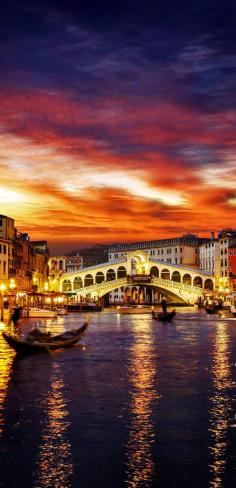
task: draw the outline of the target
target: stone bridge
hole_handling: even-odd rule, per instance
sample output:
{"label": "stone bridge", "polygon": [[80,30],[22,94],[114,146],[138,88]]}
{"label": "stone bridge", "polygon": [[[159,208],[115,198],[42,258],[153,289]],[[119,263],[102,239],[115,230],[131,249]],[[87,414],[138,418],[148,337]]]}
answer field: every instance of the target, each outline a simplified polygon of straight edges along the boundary
{"label": "stone bridge", "polygon": [[86,298],[97,299],[117,288],[128,286],[142,286],[155,287],[160,293],[178,301],[188,303],[195,303],[198,297],[203,296],[204,292],[214,289],[215,281],[215,277],[207,272],[193,268],[173,264],[150,258],[149,254],[142,251],[129,252],[124,258],[90,267],[81,269],[76,272],[63,274],[58,278],[60,291],[77,294],[78,300]]}

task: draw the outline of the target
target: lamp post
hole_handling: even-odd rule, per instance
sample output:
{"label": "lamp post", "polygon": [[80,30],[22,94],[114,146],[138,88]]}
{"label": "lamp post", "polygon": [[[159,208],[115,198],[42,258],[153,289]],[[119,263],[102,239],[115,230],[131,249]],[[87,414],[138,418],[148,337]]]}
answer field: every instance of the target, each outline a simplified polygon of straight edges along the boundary
{"label": "lamp post", "polygon": [[3,283],[0,284],[1,301],[1,308],[0,306],[1,310],[1,321],[5,320],[4,319],[4,294],[6,287],[7,286]]}

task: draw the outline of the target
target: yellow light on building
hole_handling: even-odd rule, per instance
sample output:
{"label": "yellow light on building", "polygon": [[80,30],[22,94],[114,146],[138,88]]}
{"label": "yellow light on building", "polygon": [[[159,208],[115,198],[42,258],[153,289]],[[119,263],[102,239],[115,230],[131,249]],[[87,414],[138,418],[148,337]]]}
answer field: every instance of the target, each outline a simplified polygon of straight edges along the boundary
{"label": "yellow light on building", "polygon": [[45,292],[47,292],[49,288],[49,286],[48,282],[45,282],[44,287]]}

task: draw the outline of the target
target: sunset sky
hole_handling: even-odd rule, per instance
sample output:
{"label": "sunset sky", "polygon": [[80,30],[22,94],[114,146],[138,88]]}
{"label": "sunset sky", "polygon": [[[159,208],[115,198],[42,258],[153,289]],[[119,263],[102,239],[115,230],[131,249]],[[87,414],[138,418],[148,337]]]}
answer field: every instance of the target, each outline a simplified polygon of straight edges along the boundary
{"label": "sunset sky", "polygon": [[236,1],[214,1],[128,0],[92,1],[88,0],[45,2],[9,0],[1,6],[0,93],[0,213],[13,217],[18,230],[29,233],[31,239],[47,239],[52,253],[64,253],[88,244],[136,241],[173,237],[189,232],[205,236],[226,227],[236,228]]}

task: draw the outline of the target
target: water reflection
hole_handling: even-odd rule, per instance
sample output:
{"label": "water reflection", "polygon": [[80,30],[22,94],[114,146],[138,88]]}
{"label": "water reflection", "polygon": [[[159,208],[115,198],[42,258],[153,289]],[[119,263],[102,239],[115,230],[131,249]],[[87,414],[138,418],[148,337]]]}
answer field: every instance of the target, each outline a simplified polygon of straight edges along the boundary
{"label": "water reflection", "polygon": [[230,393],[230,389],[233,385],[232,384],[230,364],[230,352],[229,348],[230,342],[227,324],[219,322],[216,326],[216,334],[213,354],[212,371],[213,393],[210,399],[210,429],[210,469],[211,475],[210,486],[213,488],[219,488],[223,487],[223,478],[227,460],[226,453],[228,441],[227,434],[232,407]]}
{"label": "water reflection", "polygon": [[40,448],[38,471],[38,479],[35,484],[35,488],[50,487],[70,488],[71,484],[71,478],[73,471],[73,467],[71,451],[71,445],[67,437],[67,431],[69,426],[67,404],[63,397],[63,391],[64,385],[60,371],[60,366],[55,362],[53,365],[53,371],[51,381],[51,386],[46,398],[46,418]]}
{"label": "water reflection", "polygon": [[128,487],[133,488],[144,486],[147,488],[152,485],[154,474],[154,463],[152,455],[152,445],[155,439],[155,428],[152,418],[152,401],[157,398],[155,385],[156,381],[156,358],[150,324],[142,319],[136,321],[133,329],[134,335],[134,342],[130,350],[129,365],[129,376],[131,387],[131,395],[130,414],[131,420],[127,445],[127,462],[126,483]]}
{"label": "water reflection", "polygon": [[0,435],[3,431],[4,417],[4,404],[7,394],[8,386],[10,379],[10,375],[14,358],[16,353],[8,346],[1,333],[0,335]]}

